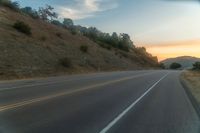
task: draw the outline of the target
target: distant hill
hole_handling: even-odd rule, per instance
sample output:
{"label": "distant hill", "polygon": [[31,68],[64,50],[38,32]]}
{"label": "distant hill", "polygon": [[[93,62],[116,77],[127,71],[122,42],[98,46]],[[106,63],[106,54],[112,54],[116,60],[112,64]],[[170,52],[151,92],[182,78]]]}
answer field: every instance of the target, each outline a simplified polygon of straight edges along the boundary
{"label": "distant hill", "polygon": [[[144,48],[140,49],[136,47],[134,47],[128,52],[112,47],[107,48],[82,35],[75,35],[67,29],[60,27],[38,19],[34,19],[26,14],[16,11],[0,5],[0,73],[0,79],[17,78],[35,77],[40,76],[46,76],[62,74],[82,73],[91,72],[103,71],[124,70],[145,69],[154,68],[158,66],[157,58],[150,55]],[[22,21],[26,24],[30,26],[32,34],[28,36],[16,30],[13,26],[17,21]]]}
{"label": "distant hill", "polygon": [[161,61],[162,64],[163,62],[168,69],[170,65],[175,62],[181,64],[182,66],[182,68],[192,68],[194,63],[199,61],[200,63],[200,58],[193,57],[189,56],[180,56],[182,57],[171,58]]}

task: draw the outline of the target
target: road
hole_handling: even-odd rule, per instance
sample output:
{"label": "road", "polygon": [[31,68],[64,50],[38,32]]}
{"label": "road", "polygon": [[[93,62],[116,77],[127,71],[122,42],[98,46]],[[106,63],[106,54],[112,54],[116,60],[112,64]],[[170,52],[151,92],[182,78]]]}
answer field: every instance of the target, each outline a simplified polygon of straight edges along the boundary
{"label": "road", "polygon": [[27,80],[0,82],[0,133],[200,133],[200,121],[196,112],[182,86],[179,81],[179,76],[181,71],[147,70],[145,71],[136,71],[114,72],[80,75],[56,77]]}

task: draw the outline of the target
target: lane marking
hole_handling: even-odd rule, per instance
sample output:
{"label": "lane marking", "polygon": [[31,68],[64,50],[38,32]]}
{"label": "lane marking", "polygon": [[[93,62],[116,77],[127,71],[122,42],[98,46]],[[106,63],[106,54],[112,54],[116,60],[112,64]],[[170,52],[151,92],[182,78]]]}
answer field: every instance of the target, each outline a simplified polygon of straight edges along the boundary
{"label": "lane marking", "polygon": [[39,83],[29,85],[25,85],[14,87],[4,88],[0,89],[0,92],[3,91],[16,89],[30,87],[41,86],[45,85],[49,85],[59,83],[71,81],[73,79],[68,79],[70,80],[58,81],[53,82]]}
{"label": "lane marking", "polygon": [[115,80],[102,83],[97,84],[84,87],[83,87],[79,89],[68,91],[66,91],[54,94],[47,96],[46,96],[39,98],[29,100],[21,102],[16,103],[3,106],[0,106],[0,112],[20,107],[34,103],[47,100],[62,96],[67,95],[74,93],[85,91],[90,89],[104,86],[115,83],[120,82],[127,80],[129,80],[135,78],[141,77],[147,75],[149,75],[153,73],[155,73],[157,72],[153,72],[151,73],[147,73],[139,75],[135,75],[130,77],[127,77]]}
{"label": "lane marking", "polygon": [[135,101],[121,113],[114,119],[103,129],[98,133],[106,133],[121,119],[125,114],[126,116],[126,113],[130,111],[139,101],[140,103],[140,100],[150,92],[157,84],[165,78],[166,78],[169,73],[168,73],[165,75],[155,83],[143,94]]}
{"label": "lane marking", "polygon": [[[11,90],[16,89],[29,87],[42,86],[55,84],[60,83],[72,81],[74,79],[67,79],[69,80],[57,81],[51,82],[41,83],[37,83],[29,85],[23,85],[15,87],[9,87],[0,89],[0,92],[3,91]],[[137,73],[135,74],[139,74],[141,73]],[[151,73],[153,72],[148,72]]]}

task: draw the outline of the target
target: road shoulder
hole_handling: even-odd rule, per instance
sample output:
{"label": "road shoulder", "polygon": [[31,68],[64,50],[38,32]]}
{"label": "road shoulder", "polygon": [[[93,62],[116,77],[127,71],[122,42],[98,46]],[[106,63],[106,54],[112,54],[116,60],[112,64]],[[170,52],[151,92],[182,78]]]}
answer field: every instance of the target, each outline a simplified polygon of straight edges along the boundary
{"label": "road shoulder", "polygon": [[180,77],[180,81],[187,94],[199,117],[200,119],[200,72],[194,71],[185,71],[183,72],[182,72]]}

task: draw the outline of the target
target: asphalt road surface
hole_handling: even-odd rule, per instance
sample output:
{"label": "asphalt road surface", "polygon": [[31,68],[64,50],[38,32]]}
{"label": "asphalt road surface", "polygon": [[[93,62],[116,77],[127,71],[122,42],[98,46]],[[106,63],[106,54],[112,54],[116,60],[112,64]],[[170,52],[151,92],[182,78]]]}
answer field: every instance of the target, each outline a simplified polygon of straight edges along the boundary
{"label": "asphalt road surface", "polygon": [[0,82],[0,133],[200,133],[200,121],[196,112],[182,86],[180,83],[179,78],[181,71],[172,71],[150,70],[148,71],[132,71],[118,72],[102,73],[82,75],[55,77],[44,79],[38,79],[4,82]]}

